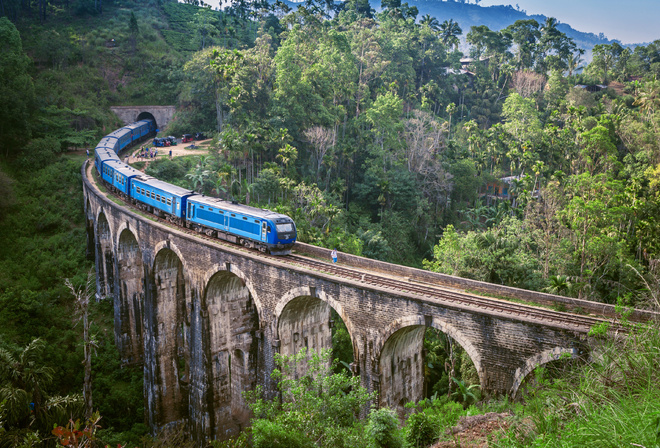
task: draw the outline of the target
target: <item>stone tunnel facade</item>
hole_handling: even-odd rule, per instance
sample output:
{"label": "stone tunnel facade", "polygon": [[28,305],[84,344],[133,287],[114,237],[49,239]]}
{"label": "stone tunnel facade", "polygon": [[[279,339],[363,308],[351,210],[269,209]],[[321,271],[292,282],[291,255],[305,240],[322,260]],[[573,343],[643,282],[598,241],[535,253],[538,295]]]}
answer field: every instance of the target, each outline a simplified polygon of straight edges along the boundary
{"label": "stone tunnel facade", "polygon": [[124,363],[143,363],[146,419],[153,431],[174,423],[186,423],[197,439],[223,439],[236,434],[249,423],[249,412],[241,393],[260,385],[271,395],[276,390],[271,378],[275,353],[291,354],[303,347],[314,349],[331,347],[331,308],[344,320],[352,341],[354,357],[353,370],[367,390],[379,392],[379,404],[399,409],[403,404],[423,398],[423,331],[429,326],[444,332],[467,351],[477,369],[483,390],[489,393],[515,393],[525,376],[537,365],[582,351],[584,334],[561,326],[547,326],[481,310],[468,309],[355,282],[292,266],[235,248],[192,236],[146,218],[109,200],[83,176],[87,227],[94,235],[88,241],[88,252],[95,252],[99,295],[114,299],[116,343]]}
{"label": "stone tunnel facade", "polygon": [[154,119],[158,128],[163,130],[173,118],[176,110],[175,106],[114,106],[109,108],[122,120],[122,122],[126,125],[142,119]]}

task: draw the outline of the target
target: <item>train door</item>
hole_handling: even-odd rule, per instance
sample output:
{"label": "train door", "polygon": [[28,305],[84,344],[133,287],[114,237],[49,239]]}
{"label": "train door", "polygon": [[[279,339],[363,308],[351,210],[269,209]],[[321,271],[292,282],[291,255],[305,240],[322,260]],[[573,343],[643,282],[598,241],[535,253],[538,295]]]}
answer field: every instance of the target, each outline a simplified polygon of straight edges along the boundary
{"label": "train door", "polygon": [[264,241],[265,243],[267,236],[267,223],[264,221],[262,221],[261,237],[261,241]]}

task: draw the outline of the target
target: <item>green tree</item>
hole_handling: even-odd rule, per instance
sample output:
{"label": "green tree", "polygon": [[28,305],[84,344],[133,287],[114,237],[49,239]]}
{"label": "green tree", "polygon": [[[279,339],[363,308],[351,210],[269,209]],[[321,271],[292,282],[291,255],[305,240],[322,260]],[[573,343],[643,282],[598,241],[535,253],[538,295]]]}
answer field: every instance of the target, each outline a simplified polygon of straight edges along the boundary
{"label": "green tree", "polygon": [[516,45],[516,53],[517,67],[520,69],[529,69],[534,67],[538,49],[537,44],[540,37],[539,25],[537,21],[532,18],[527,20],[519,20],[506,28],[507,32],[511,35],[513,41]]}
{"label": "green tree", "polygon": [[[359,377],[351,377],[344,371],[333,373],[333,366],[330,360],[330,351],[308,352],[303,348],[298,354],[287,356],[275,355],[276,368],[272,374],[281,395],[281,401],[266,399],[259,387],[254,393],[245,393],[255,417],[251,420],[254,448],[327,447],[342,447],[361,446],[364,436],[362,427],[357,424],[360,414],[367,403],[376,397],[373,393],[368,393],[359,383]],[[305,372],[295,380],[295,372]]]}
{"label": "green tree", "polygon": [[129,27],[130,43],[132,52],[135,52],[138,38],[139,34],[139,28],[137,19],[133,11],[131,11],[131,16],[129,22]]}
{"label": "green tree", "polygon": [[29,74],[29,58],[24,54],[20,34],[14,25],[5,17],[0,17],[0,62],[0,98],[2,98],[2,106],[0,110],[0,153],[4,152],[8,158],[10,150],[20,147],[22,141],[30,137],[30,119],[35,97],[33,82]]}
{"label": "green tree", "polygon": [[459,37],[463,32],[459,24],[452,19],[443,21],[439,27],[440,31],[440,35],[442,43],[448,48],[457,48],[459,43]]}
{"label": "green tree", "polygon": [[217,129],[220,133],[229,119],[230,103],[233,99],[232,96],[232,84],[242,62],[244,57],[243,53],[237,50],[226,50],[214,49],[211,53],[210,67],[213,72],[216,110]]}
{"label": "green tree", "polygon": [[398,417],[392,409],[385,408],[379,409],[372,409],[369,415],[368,422],[366,428],[366,433],[371,448],[400,448],[404,444],[398,427],[399,423]]}
{"label": "green tree", "polygon": [[40,440],[46,436],[54,424],[62,422],[71,417],[69,413],[74,415],[81,412],[80,406],[81,401],[79,396],[52,396],[47,392],[54,379],[54,371],[42,364],[43,353],[47,345],[42,339],[35,339],[19,353],[15,354],[5,348],[0,348],[0,413],[3,418],[3,429],[0,433],[0,444],[10,444],[7,446],[21,446],[29,440]]}

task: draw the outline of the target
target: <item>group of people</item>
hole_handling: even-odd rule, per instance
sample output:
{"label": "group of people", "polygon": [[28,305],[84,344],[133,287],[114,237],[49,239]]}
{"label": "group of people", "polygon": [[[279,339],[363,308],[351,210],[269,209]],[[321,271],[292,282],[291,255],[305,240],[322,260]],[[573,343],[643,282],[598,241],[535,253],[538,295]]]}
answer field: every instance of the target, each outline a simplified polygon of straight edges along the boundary
{"label": "group of people", "polygon": [[154,158],[159,155],[158,154],[158,150],[156,148],[152,148],[146,147],[143,146],[137,154],[136,157],[140,159],[150,158]]}

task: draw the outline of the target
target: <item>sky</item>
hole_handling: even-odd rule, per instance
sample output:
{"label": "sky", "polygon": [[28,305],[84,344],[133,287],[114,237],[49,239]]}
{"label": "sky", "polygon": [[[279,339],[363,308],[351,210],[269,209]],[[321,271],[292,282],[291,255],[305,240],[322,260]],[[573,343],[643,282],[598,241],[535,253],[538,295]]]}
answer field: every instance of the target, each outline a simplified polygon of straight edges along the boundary
{"label": "sky", "polygon": [[540,14],[550,17],[554,17],[580,31],[591,32],[597,35],[602,32],[608,39],[617,39],[624,43],[648,43],[660,38],[660,0],[482,0],[479,6],[504,5],[510,4],[515,8],[517,4],[521,10],[526,10],[528,14]]}

